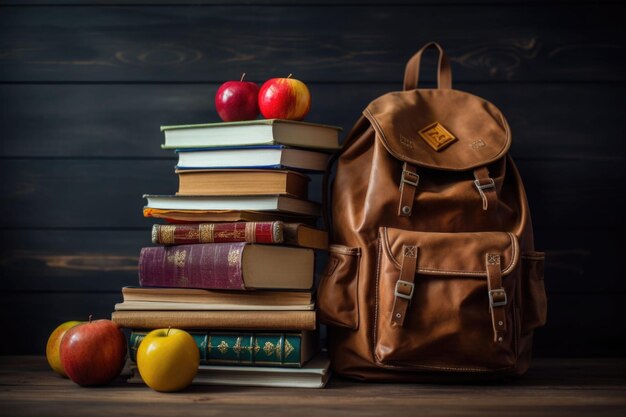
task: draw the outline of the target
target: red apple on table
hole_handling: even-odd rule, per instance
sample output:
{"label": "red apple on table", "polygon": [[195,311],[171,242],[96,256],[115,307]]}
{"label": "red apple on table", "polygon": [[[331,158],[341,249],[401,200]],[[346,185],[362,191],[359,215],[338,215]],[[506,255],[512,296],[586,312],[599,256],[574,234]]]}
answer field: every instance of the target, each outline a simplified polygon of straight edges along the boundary
{"label": "red apple on table", "polygon": [[311,96],[308,88],[303,82],[292,78],[291,74],[286,78],[274,78],[265,82],[260,89],[258,98],[260,111],[266,119],[273,119],[302,120],[309,113],[311,102]]}
{"label": "red apple on table", "polygon": [[61,342],[60,353],[61,362],[67,376],[76,383],[83,386],[94,385],[100,385],[110,382],[119,375],[124,365],[127,351],[127,346],[125,337],[118,325],[110,320],[98,320],[92,321],[90,316],[89,321],[71,328],[67,330]]}
{"label": "red apple on table", "polygon": [[244,81],[245,72],[239,81],[228,81],[221,85],[218,90],[215,97],[215,106],[219,116],[225,122],[249,120],[255,119],[259,113],[258,98],[259,89],[257,83]]}

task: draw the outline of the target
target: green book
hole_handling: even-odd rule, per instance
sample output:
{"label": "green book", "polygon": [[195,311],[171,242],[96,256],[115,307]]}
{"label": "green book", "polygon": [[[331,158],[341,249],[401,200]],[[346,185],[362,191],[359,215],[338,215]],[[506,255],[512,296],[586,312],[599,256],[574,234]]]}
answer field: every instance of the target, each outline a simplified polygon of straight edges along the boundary
{"label": "green book", "polygon": [[[199,332],[189,331],[200,351],[200,363],[206,365],[233,365],[295,367],[302,367],[318,350],[318,334],[314,331],[291,332],[287,333],[265,332],[229,332],[217,331]],[[130,336],[129,345],[130,359],[135,362],[138,347],[148,331],[133,331]]]}
{"label": "green book", "polygon": [[161,147],[165,149],[193,149],[271,145],[281,145],[324,150],[331,152],[339,149],[339,135],[340,127],[297,121],[273,119],[247,121],[171,126],[162,126],[160,131],[164,132],[165,142]]}

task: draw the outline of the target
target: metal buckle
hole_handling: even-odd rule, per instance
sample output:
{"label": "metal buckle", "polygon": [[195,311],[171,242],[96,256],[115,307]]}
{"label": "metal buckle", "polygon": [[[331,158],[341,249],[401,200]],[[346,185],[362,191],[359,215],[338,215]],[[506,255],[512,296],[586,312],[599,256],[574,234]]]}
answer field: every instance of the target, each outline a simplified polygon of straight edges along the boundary
{"label": "metal buckle", "polygon": [[[414,289],[414,283],[409,282],[401,280],[397,280],[394,292],[394,296],[402,298],[409,300],[411,300],[413,295]],[[410,287],[410,292],[408,295],[401,293],[398,292],[398,287],[401,282],[402,284],[407,286]]]}
{"label": "metal buckle", "polygon": [[[505,306],[507,303],[507,296],[505,291],[502,287],[498,289],[490,290],[488,294],[489,294],[489,299],[491,307],[496,307]],[[505,298],[501,301],[494,301],[494,295],[497,297],[502,297]]]}
{"label": "metal buckle", "polygon": [[[415,187],[417,187],[419,182],[419,175],[410,171],[406,170],[403,170],[402,173],[401,183],[406,183]],[[416,178],[414,182],[410,180],[405,177],[405,174],[410,174],[408,175],[413,176]]]}
{"label": "metal buckle", "polygon": [[494,180],[491,178],[487,178],[489,181],[489,183],[482,185],[481,186],[480,180],[476,179],[474,182],[474,183],[476,187],[479,191],[483,191],[489,189],[496,188]]}

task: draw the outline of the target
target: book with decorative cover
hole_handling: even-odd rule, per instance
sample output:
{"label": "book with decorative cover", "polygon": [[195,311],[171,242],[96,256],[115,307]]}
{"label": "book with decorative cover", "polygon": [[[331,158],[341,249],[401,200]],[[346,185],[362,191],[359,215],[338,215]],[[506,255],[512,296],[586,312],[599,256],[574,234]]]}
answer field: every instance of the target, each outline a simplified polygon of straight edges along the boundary
{"label": "book with decorative cover", "polygon": [[163,245],[173,245],[207,243],[242,242],[255,243],[278,244],[287,243],[285,244],[324,250],[328,248],[328,237],[327,232],[298,223],[285,223],[277,220],[276,222],[242,222],[183,224],[164,225],[154,224],[152,230],[152,243]]}
{"label": "book with decorative cover", "polygon": [[316,310],[308,311],[113,311],[111,320],[121,327],[140,329],[150,329],[171,327],[176,328],[230,330],[251,330],[276,331],[315,330],[317,325],[316,320]]}
{"label": "book with decorative cover", "polygon": [[[294,333],[237,332],[210,331],[204,332],[189,331],[200,351],[200,363],[214,365],[282,366],[287,367],[300,367],[304,364],[317,352],[318,346],[317,332],[311,331],[306,331]],[[149,331],[132,331],[129,340],[129,347],[130,359],[136,363],[136,353],[139,345]]]}
{"label": "book with decorative cover", "polygon": [[141,286],[236,290],[257,289],[285,289],[304,290],[312,288],[314,275],[314,255],[312,249],[266,245],[249,244],[244,242],[170,246],[172,247],[148,247],[141,250],[139,262],[139,282]]}
{"label": "book with decorative cover", "polygon": [[152,243],[159,245],[174,245],[208,243],[246,242],[251,243],[283,243],[284,239],[283,234],[284,227],[282,222],[277,221],[273,222],[238,222],[216,223],[181,224],[168,225],[154,224],[152,230]]}

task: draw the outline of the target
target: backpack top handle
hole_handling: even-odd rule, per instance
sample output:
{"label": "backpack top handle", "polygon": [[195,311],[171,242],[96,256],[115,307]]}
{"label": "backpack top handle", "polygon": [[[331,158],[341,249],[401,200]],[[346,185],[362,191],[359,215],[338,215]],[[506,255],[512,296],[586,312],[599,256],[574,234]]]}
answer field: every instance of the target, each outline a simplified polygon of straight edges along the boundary
{"label": "backpack top handle", "polygon": [[451,89],[452,79],[450,63],[445,53],[440,45],[436,42],[430,42],[421,48],[407,63],[405,70],[403,89],[408,90],[416,89],[419,81],[419,73],[422,55],[424,51],[430,48],[435,48],[439,51],[437,88],[442,89]]}

